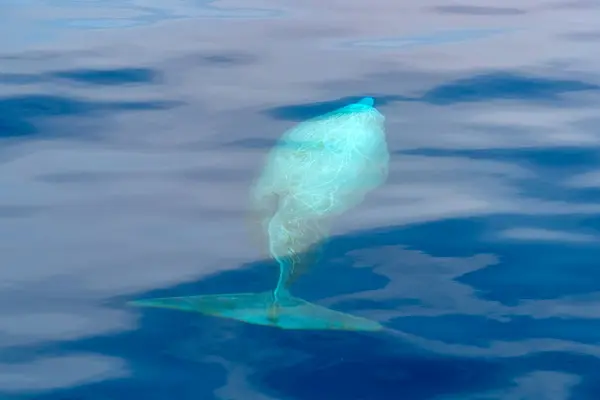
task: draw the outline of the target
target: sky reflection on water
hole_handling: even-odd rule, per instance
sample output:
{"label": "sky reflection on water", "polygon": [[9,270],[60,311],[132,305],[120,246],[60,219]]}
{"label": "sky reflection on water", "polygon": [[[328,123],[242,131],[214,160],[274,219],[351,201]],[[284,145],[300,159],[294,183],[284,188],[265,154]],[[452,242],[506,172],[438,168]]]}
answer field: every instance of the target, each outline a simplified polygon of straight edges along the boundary
{"label": "sky reflection on water", "polygon": [[[56,1],[42,7],[38,2],[5,0],[0,10],[0,114],[0,392],[3,399],[65,400],[70,399],[369,400],[598,399],[600,280],[597,272],[600,253],[600,144],[599,7],[596,2],[548,0],[450,5],[445,2],[340,1],[295,3],[276,1]],[[255,245],[245,224],[247,190],[274,140],[290,125],[366,95],[375,96],[387,122],[389,145],[394,154],[389,181],[356,210],[340,218],[321,265],[297,283],[296,294],[311,301],[383,322],[388,329],[382,334],[278,331],[172,311],[129,309],[124,302],[142,297],[262,290],[273,286],[276,268]]]}

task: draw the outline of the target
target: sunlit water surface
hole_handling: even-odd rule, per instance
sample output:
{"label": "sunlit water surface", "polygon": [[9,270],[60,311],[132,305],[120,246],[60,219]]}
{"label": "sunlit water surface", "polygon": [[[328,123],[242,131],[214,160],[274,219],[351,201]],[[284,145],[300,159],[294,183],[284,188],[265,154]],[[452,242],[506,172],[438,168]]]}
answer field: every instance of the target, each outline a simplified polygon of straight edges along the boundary
{"label": "sunlit water surface", "polygon": [[[600,398],[600,57],[600,3],[592,1],[516,0],[451,3],[442,0],[248,1],[151,0],[51,1],[3,0],[0,5],[0,399],[68,400],[142,399],[147,400],[483,400],[596,400]],[[175,311],[129,308],[124,303],[137,298],[267,290],[276,282],[276,267],[257,246],[245,218],[247,192],[274,140],[292,124],[369,95],[387,118],[388,139],[393,155],[390,179],[355,210],[338,219],[320,265],[295,285],[294,292],[309,301],[379,321],[388,328],[380,334],[284,331]]]}

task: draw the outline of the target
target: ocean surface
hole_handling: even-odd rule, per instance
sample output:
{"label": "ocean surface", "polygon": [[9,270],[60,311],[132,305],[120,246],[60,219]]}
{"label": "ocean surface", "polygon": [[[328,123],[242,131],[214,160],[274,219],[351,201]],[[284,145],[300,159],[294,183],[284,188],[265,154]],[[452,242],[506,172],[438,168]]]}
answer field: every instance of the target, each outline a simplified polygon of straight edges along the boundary
{"label": "ocean surface", "polygon": [[[0,400],[599,400],[600,391],[600,2],[587,0],[421,1],[381,0],[118,0],[0,0]],[[287,331],[179,311],[129,307],[126,302],[142,298],[269,290],[276,283],[277,270],[247,225],[248,191],[274,141],[292,125],[366,96],[373,96],[386,121],[387,137],[392,156],[389,179],[355,209],[335,219],[334,230],[319,264],[292,286],[294,294],[317,304],[378,321],[386,327],[382,332]]]}

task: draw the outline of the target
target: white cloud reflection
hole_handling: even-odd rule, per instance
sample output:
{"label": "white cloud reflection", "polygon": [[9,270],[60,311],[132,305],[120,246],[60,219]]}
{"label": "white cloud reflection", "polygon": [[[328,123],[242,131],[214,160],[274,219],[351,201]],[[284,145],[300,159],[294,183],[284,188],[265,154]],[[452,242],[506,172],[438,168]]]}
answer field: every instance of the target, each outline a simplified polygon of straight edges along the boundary
{"label": "white cloud reflection", "polygon": [[508,229],[500,233],[500,236],[507,239],[530,241],[568,242],[573,243],[598,243],[600,239],[594,235],[582,233],[536,228],[516,228]]}
{"label": "white cloud reflection", "polygon": [[35,392],[78,385],[127,376],[128,371],[121,359],[92,354],[74,354],[66,357],[43,358],[33,362],[22,364],[15,363],[5,364],[0,364],[0,390],[7,392]]}

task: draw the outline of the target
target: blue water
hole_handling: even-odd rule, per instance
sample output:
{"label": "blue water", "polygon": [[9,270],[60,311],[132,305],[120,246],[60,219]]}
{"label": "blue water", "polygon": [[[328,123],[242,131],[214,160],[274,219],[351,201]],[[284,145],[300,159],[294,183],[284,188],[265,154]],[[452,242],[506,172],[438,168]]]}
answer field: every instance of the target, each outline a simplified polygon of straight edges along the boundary
{"label": "blue water", "polygon": [[[45,2],[3,0],[0,9],[0,399],[71,400],[161,399],[228,400],[596,400],[600,398],[600,103],[599,4],[581,1],[497,2],[495,7],[442,2],[338,1],[67,1]],[[377,333],[285,331],[175,311],[126,307],[125,302],[140,298],[267,290],[276,283],[276,266],[258,246],[245,214],[248,190],[274,140],[294,123],[329,111],[365,96],[373,96],[387,120],[388,140],[393,156],[389,180],[359,207],[338,219],[321,263],[295,285],[294,294],[319,304],[379,321],[387,330]]]}

